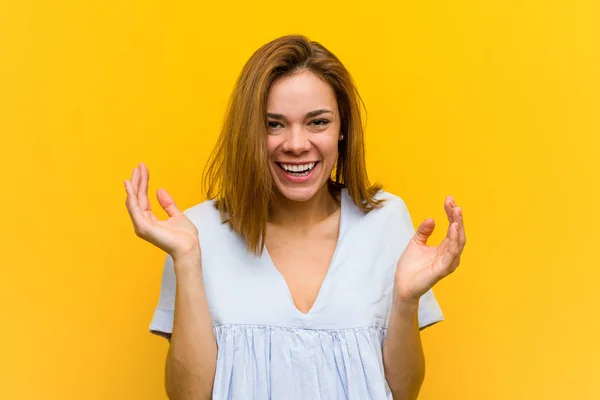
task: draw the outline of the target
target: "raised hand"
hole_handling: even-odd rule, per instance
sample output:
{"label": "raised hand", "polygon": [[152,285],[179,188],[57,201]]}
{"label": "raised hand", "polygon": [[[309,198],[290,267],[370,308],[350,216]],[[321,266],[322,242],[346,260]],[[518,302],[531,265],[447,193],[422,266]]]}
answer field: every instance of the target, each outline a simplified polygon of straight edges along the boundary
{"label": "raised hand", "polygon": [[200,248],[197,228],[178,208],[170,195],[163,188],[157,189],[157,198],[161,206],[169,216],[168,220],[160,221],[152,212],[148,197],[149,171],[144,163],[139,163],[138,167],[133,170],[131,180],[125,180],[124,183],[127,194],[126,205],[134,227],[134,231],[137,236],[153,244],[169,254],[174,260]]}
{"label": "raised hand", "polygon": [[429,290],[440,280],[454,271],[459,265],[462,252],[466,243],[466,239],[461,207],[457,206],[451,196],[448,196],[444,204],[449,223],[446,238],[437,246],[427,246],[427,241],[435,228],[435,222],[431,217],[421,223],[405,249],[398,262],[395,279],[395,300],[410,303],[418,303],[419,298]]}

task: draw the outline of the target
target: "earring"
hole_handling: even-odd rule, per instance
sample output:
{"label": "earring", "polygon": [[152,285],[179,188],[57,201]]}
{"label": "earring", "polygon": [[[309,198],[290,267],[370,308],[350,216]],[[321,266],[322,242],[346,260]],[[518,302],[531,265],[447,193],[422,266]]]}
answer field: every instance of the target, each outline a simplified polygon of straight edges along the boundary
{"label": "earring", "polygon": [[344,139],[344,135],[342,135],[344,134],[340,135],[340,137],[339,141],[342,141]]}

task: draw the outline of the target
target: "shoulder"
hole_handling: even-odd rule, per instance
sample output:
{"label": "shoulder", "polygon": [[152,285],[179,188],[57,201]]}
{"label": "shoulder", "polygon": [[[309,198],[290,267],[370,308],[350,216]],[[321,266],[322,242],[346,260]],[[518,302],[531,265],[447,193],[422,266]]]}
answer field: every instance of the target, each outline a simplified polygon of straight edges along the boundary
{"label": "shoulder", "polygon": [[213,213],[213,211],[219,213],[214,206],[215,200],[205,200],[188,208],[183,211],[184,214],[189,217],[209,215]]}
{"label": "shoulder", "polygon": [[395,209],[399,208],[406,207],[405,200],[404,202],[403,198],[395,194],[382,190],[380,190],[375,196],[375,200],[384,200],[384,207],[388,207],[388,209]]}
{"label": "shoulder", "polygon": [[384,222],[394,219],[403,218],[408,212],[408,208],[403,198],[395,194],[382,190],[381,190],[374,196],[375,200],[382,200],[381,205],[368,213],[367,215],[372,214],[371,217],[378,219]]}
{"label": "shoulder", "polygon": [[358,208],[348,194],[344,193],[347,209],[346,219],[352,221],[351,225],[360,226],[361,230],[371,232],[378,231],[385,235],[394,233],[396,235],[394,231],[398,226],[405,227],[412,226],[411,218],[406,204],[403,198],[395,194],[381,190],[374,196],[374,200],[382,200],[377,207],[365,213]]}
{"label": "shoulder", "polygon": [[381,208],[388,208],[387,212],[385,213],[384,234],[390,242],[392,247],[395,248],[399,245],[402,250],[407,242],[415,233],[415,229],[413,223],[412,218],[405,201],[399,196],[386,192],[381,192],[381,196],[386,199],[385,205]]}
{"label": "shoulder", "polygon": [[375,198],[385,200],[381,207],[370,212],[378,214],[378,225],[381,229],[382,237],[382,245],[389,250],[395,260],[397,260],[409,241],[415,234],[415,229],[413,225],[412,219],[406,203],[400,196],[384,191],[380,191]]}
{"label": "shoulder", "polygon": [[240,240],[228,223],[224,223],[220,213],[215,206],[216,200],[207,200],[185,209],[184,214],[196,227],[198,231],[198,235],[203,251],[203,257],[208,255],[208,249],[219,249],[223,246],[229,246],[240,241]]}
{"label": "shoulder", "polygon": [[206,200],[184,210],[183,213],[196,226],[198,230],[213,229],[221,224],[222,219],[220,213],[215,207],[215,200]]}
{"label": "shoulder", "polygon": [[384,200],[379,207],[369,212],[364,218],[372,218],[372,227],[377,227],[387,239],[398,242],[400,238],[410,238],[414,233],[414,229],[411,216],[407,205],[404,199],[398,195],[382,190],[375,195],[375,200]]}

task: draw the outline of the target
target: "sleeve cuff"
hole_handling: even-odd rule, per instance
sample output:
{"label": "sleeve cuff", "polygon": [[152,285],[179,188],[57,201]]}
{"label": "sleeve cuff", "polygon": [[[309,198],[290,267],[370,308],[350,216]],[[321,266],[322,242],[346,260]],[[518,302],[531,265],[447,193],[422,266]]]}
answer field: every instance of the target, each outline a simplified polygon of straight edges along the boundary
{"label": "sleeve cuff", "polygon": [[419,325],[420,330],[421,330],[436,323],[444,320],[444,317],[440,307],[436,300],[430,299],[420,304],[419,309],[419,313],[418,317]]}
{"label": "sleeve cuff", "polygon": [[160,308],[156,308],[151,322],[149,328],[150,333],[160,335],[160,333],[172,333],[173,322],[174,314],[174,310],[168,310]]}

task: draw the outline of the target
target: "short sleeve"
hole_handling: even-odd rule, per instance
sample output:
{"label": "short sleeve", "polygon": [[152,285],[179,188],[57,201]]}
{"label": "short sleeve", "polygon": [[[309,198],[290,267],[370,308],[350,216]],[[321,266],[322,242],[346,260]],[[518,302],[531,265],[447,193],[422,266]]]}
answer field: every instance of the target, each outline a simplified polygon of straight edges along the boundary
{"label": "short sleeve", "polygon": [[172,331],[174,315],[175,301],[176,281],[174,269],[174,263],[172,258],[168,253],[164,263],[158,304],[154,311],[154,313],[149,327],[150,333],[165,337],[167,337]]}
{"label": "short sleeve", "polygon": [[[399,197],[393,195],[388,200],[387,206],[392,208],[387,224],[387,234],[394,258],[397,262],[404,251],[410,240],[416,232],[412,222],[412,218],[404,201]],[[419,302],[418,315],[418,323],[421,330],[438,322],[445,320],[441,308],[436,299],[432,288],[430,289],[422,295]]]}

